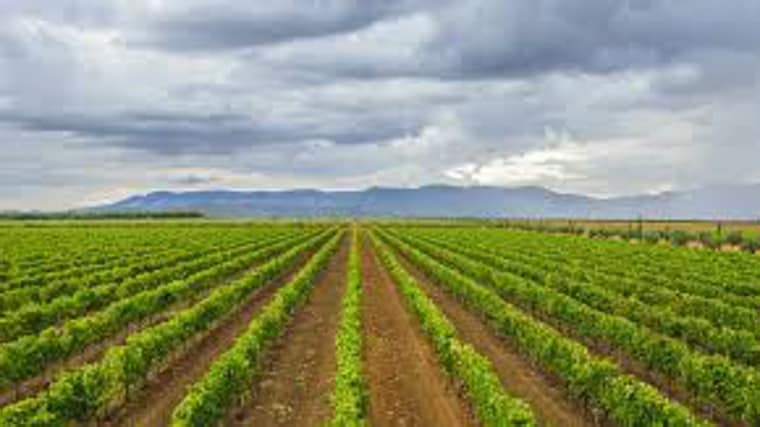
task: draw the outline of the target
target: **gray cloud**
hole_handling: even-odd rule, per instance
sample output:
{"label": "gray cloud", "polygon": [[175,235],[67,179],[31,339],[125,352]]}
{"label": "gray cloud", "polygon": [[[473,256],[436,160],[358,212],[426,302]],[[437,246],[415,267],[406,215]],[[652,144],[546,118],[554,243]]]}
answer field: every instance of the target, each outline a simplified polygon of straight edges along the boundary
{"label": "gray cloud", "polygon": [[526,0],[507,1],[478,0],[442,10],[437,16],[440,30],[426,47],[427,52],[441,68],[455,75],[474,76],[522,74],[549,71],[569,71],[606,72],[638,66],[645,67],[675,60],[686,53],[708,49],[722,49],[758,52],[758,45],[752,41],[760,38],[760,4],[751,0],[736,1],[729,8],[717,1],[701,0],[692,2],[595,0],[573,3],[555,0],[530,1]]}
{"label": "gray cloud", "polygon": [[470,0],[452,3],[449,7],[430,8],[427,15],[431,28],[429,32],[421,34],[413,41],[414,51],[408,52],[408,44],[392,51],[337,48],[331,56],[321,56],[308,39],[302,46],[289,47],[284,52],[269,59],[278,67],[287,62],[312,71],[318,70],[329,75],[372,79],[398,76],[457,79],[520,78],[541,73],[611,73],[629,69],[646,69],[698,58],[704,52],[758,55],[760,48],[755,41],[760,39],[760,4],[752,0],[740,0],[727,7],[717,0],[700,0],[692,2],[676,2],[661,0],[595,0],[571,3],[559,0]]}
{"label": "gray cloud", "polygon": [[173,177],[169,180],[179,185],[186,186],[194,186],[202,184],[210,184],[221,181],[218,177],[210,176],[205,176],[193,174],[188,174],[183,176]]}
{"label": "gray cloud", "polygon": [[72,134],[94,144],[108,144],[145,151],[159,155],[171,155],[183,153],[225,154],[254,146],[316,140],[322,140],[337,144],[359,144],[380,141],[400,137],[415,130],[412,123],[386,121],[381,117],[368,116],[343,123],[330,124],[322,123],[277,123],[257,122],[255,118],[234,114],[216,114],[200,115],[188,113],[146,112],[107,115],[72,113],[38,115],[7,111],[0,113],[0,122],[8,123],[29,131]]}
{"label": "gray cloud", "polygon": [[0,208],[44,206],[49,209],[150,188],[263,187],[317,186],[347,188],[374,185],[409,185],[442,181],[533,184],[597,194],[624,194],[700,185],[715,181],[739,182],[760,179],[752,161],[760,155],[756,118],[760,113],[760,3],[753,0],[721,1],[607,0],[568,2],[559,0],[363,1],[350,0],[259,2],[162,1],[30,0],[0,5],[0,143],[5,152],[0,161]]}
{"label": "gray cloud", "polygon": [[369,26],[379,21],[412,12],[433,2],[416,0],[393,0],[364,2],[352,0],[332,0],[316,2],[305,2],[294,0],[285,0],[248,4],[231,1],[213,2],[192,2],[180,8],[168,8],[150,17],[147,28],[136,34],[137,43],[157,46],[163,49],[185,51],[201,51],[225,49],[237,49],[308,38],[321,37],[352,32]]}

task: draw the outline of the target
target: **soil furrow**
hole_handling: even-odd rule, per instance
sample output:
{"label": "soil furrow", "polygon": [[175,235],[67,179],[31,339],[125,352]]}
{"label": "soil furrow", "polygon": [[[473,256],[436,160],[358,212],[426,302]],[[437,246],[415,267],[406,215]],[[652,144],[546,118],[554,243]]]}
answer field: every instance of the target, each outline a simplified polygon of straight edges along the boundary
{"label": "soil furrow", "polygon": [[186,394],[188,388],[202,377],[216,358],[234,343],[235,339],[246,329],[252,319],[282,284],[286,283],[306,262],[312,253],[310,252],[301,256],[292,269],[251,294],[247,301],[216,325],[192,340],[171,359],[166,364],[165,368],[154,374],[140,391],[131,396],[128,402],[111,415],[108,419],[98,421],[96,425],[107,427],[111,426],[152,427],[165,426],[169,424],[172,412]]}
{"label": "soil furrow", "polygon": [[336,364],[335,349],[335,339],[340,313],[341,301],[345,286],[350,239],[344,238],[340,248],[317,279],[306,303],[298,309],[282,337],[275,344],[267,356],[262,376],[254,384],[249,398],[242,406],[231,412],[224,423],[230,426],[315,426],[324,425],[332,413],[329,397],[334,385]]}
{"label": "soil furrow", "polygon": [[419,330],[418,322],[406,309],[390,277],[380,265],[366,238],[362,250],[363,321],[365,340],[365,370],[369,387],[369,416],[371,424],[376,427],[395,426],[472,426],[477,424],[468,406],[458,394],[456,388],[443,372],[432,350]]}
{"label": "soil furrow", "polygon": [[491,361],[505,387],[508,391],[528,402],[541,426],[561,426],[574,427],[599,425],[580,403],[572,402],[565,394],[556,381],[543,374],[529,362],[523,358],[507,339],[496,334],[483,319],[467,309],[451,295],[436,285],[420,270],[403,257],[399,257],[403,265],[417,280],[423,291],[427,294],[455,325],[459,336]]}

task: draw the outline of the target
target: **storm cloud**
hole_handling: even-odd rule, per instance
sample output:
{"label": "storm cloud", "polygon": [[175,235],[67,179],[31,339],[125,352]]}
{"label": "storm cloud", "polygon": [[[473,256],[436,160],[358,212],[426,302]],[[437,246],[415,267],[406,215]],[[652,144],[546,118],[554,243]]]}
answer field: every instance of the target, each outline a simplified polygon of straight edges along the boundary
{"label": "storm cloud", "polygon": [[559,190],[601,195],[620,195],[688,188],[718,182],[750,182],[760,180],[754,161],[760,153],[760,3],[752,0],[725,1],[597,0],[570,2],[557,0],[363,1],[358,0],[223,2],[192,0],[109,2],[90,0],[30,0],[0,4],[0,170],[0,209],[32,208],[59,209],[153,189],[210,188],[356,188],[374,185],[420,185],[438,182],[499,185],[541,185]]}

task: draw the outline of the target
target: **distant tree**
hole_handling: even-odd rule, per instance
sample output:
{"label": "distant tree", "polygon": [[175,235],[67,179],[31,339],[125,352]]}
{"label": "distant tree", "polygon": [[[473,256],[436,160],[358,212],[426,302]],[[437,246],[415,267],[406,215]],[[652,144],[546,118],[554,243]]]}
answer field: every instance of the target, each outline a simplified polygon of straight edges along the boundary
{"label": "distant tree", "polygon": [[682,230],[675,230],[670,233],[669,239],[671,243],[676,246],[685,246],[690,240],[689,234]]}
{"label": "distant tree", "polygon": [[760,236],[752,238],[747,238],[742,241],[741,246],[742,251],[753,253],[757,252],[760,248]]}
{"label": "distant tree", "polygon": [[699,233],[698,238],[699,242],[705,247],[715,249],[719,247],[721,243],[721,240],[719,236],[720,235],[713,232],[706,231]]}
{"label": "distant tree", "polygon": [[732,231],[726,235],[725,242],[733,246],[737,246],[741,245],[744,240],[743,235],[741,231]]}

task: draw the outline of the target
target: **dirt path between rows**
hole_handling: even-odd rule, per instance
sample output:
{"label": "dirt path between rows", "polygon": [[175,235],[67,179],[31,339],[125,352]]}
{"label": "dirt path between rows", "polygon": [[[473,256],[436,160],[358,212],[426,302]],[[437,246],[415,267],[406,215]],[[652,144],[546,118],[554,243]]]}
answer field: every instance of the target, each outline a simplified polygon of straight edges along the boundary
{"label": "dirt path between rows", "polygon": [[393,282],[372,251],[366,238],[362,248],[363,321],[365,341],[365,370],[369,388],[369,418],[373,427],[400,426],[442,427],[451,426],[474,426],[479,424],[472,415],[468,406],[458,394],[456,389],[444,374],[432,350],[421,333],[416,319],[406,310]]}
{"label": "dirt path between rows", "polygon": [[330,261],[324,272],[318,277],[306,303],[298,309],[285,332],[268,354],[263,374],[252,387],[251,398],[229,415],[223,424],[229,426],[321,426],[330,418],[332,411],[329,397],[334,387],[336,364],[335,339],[340,313],[342,297],[345,287],[350,239],[344,237],[340,248]]}
{"label": "dirt path between rows", "polygon": [[455,325],[460,338],[469,343],[479,352],[491,361],[499,376],[504,387],[515,396],[522,398],[530,405],[541,426],[585,427],[602,425],[599,421],[594,421],[591,416],[584,417],[585,410],[582,405],[569,400],[556,382],[544,376],[526,360],[522,358],[511,343],[491,330],[485,321],[467,309],[451,295],[447,293],[408,261],[400,257],[402,264],[417,280],[421,288],[436,304]]}
{"label": "dirt path between rows", "polygon": [[167,368],[155,374],[148,382],[143,389],[131,397],[129,401],[108,419],[97,422],[98,426],[158,427],[169,425],[172,412],[186,394],[188,388],[203,376],[217,356],[230,347],[237,336],[244,332],[253,318],[282,284],[286,283],[305,263],[312,253],[311,251],[299,258],[292,269],[252,293],[245,303],[215,326],[189,342],[187,347],[172,360],[167,363]]}

